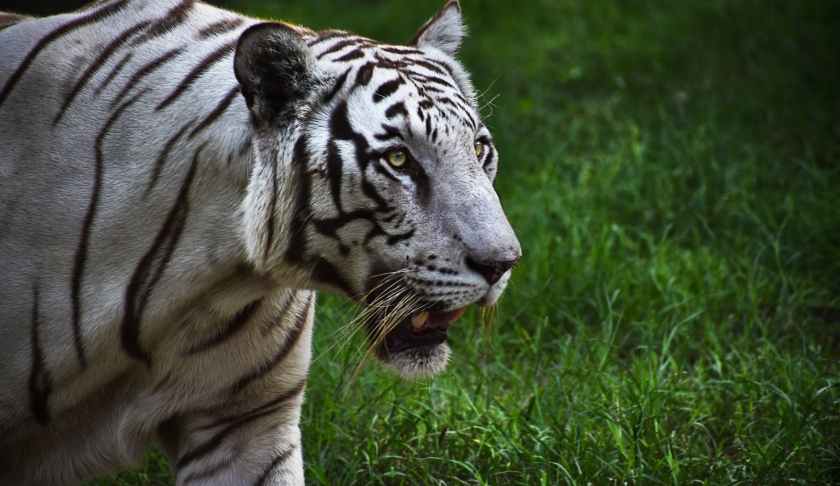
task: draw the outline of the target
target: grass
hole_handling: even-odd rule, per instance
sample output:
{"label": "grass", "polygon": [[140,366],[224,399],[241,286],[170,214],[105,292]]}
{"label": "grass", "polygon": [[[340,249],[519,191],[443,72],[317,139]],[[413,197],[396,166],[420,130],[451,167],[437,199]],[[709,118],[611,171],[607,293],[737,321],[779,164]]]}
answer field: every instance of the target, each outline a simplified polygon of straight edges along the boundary
{"label": "grass", "polygon": [[[485,95],[486,111],[503,157],[498,189],[526,252],[490,330],[482,328],[477,315],[469,314],[452,332],[453,359],[448,372],[433,381],[404,383],[376,366],[368,366],[348,388],[363,342],[339,345],[335,332],[352,314],[346,302],[326,296],[318,311],[314,361],[302,422],[307,483],[329,485],[494,484],[828,484],[840,477],[840,59],[840,5],[830,0],[714,0],[677,2],[662,0],[533,0],[527,3],[463,0],[472,34],[462,56]],[[233,8],[255,15],[284,18],[315,27],[337,26],[393,42],[409,39],[416,26],[439,6],[437,1],[399,2],[360,1],[351,9],[341,0],[241,2]],[[141,468],[90,485],[168,484],[173,481],[164,458],[153,452]]]}

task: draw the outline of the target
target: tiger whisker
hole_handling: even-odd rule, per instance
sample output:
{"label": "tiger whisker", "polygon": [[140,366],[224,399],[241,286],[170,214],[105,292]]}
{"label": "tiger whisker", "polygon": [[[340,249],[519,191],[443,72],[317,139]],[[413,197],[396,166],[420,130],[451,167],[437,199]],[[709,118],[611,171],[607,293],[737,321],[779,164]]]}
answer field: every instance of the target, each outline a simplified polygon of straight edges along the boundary
{"label": "tiger whisker", "polygon": [[416,305],[419,299],[416,295],[407,294],[403,294],[403,297],[382,320],[378,326],[376,334],[367,348],[364,355],[355,368],[353,372],[345,390],[354,382],[361,370],[368,361],[375,351],[382,343],[388,334],[392,331],[407,317],[417,311],[420,307]]}
{"label": "tiger whisker", "polygon": [[407,272],[407,269],[401,269],[396,271],[375,275],[374,278],[385,277],[384,280],[375,286],[365,294],[362,301],[372,294],[386,286],[369,304],[361,308],[361,310],[355,317],[335,331],[333,335],[334,338],[339,338],[337,343],[331,346],[315,359],[317,360],[323,355],[340,345],[347,345],[367,320],[373,315],[381,309],[387,309],[390,305],[392,300],[395,300],[403,291],[399,288],[400,279],[392,277],[398,277]]}
{"label": "tiger whisker", "polygon": [[[494,104],[496,100],[500,97],[500,94],[496,94],[486,102],[479,108],[479,112],[481,113],[483,118],[491,118],[494,114],[495,110],[495,106]],[[485,111],[488,107],[490,111]]]}

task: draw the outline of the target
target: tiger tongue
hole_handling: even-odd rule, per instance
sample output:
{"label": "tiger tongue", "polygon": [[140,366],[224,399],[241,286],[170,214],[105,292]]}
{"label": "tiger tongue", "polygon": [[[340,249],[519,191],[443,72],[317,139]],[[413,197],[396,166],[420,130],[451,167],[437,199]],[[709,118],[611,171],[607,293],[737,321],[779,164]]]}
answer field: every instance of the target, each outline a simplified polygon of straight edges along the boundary
{"label": "tiger tongue", "polygon": [[424,311],[414,315],[411,321],[412,327],[415,332],[419,332],[432,329],[447,329],[450,324],[462,316],[465,311],[465,307],[451,311],[443,312],[434,312]]}

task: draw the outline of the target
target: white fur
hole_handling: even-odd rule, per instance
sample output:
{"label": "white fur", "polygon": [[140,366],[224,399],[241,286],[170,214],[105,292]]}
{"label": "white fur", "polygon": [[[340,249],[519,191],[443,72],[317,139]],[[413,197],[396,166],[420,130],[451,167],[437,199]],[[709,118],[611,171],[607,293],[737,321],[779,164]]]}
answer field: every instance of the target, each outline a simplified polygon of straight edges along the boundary
{"label": "white fur", "polygon": [[[55,118],[71,90],[118,36],[147,19],[153,26],[178,6],[181,0],[129,1],[118,12],[64,32],[37,54],[0,104],[0,392],[0,484],[72,484],[137,463],[149,443],[158,443],[171,459],[179,484],[250,484],[261,478],[268,484],[304,484],[298,421],[310,354],[315,288],[341,291],[355,297],[364,292],[376,264],[406,271],[406,287],[419,294],[435,295],[447,287],[431,282],[434,272],[413,261],[436,253],[455,273],[435,279],[464,289],[440,302],[455,308],[499,296],[508,278],[491,285],[464,265],[465,255],[474,250],[520,251],[491,184],[497,165],[481,167],[472,151],[475,136],[490,137],[486,128],[440,122],[441,142],[415,147],[435,177],[433,200],[419,205],[413,181],[399,175],[397,184],[369,166],[364,173],[355,166],[353,143],[336,141],[343,163],[340,202],[343,212],[370,210],[358,181],[366,177],[397,209],[403,220],[377,221],[388,234],[368,238],[374,221],[361,218],[340,227],[335,238],[323,235],[311,221],[339,216],[326,173],[331,113],[337,103],[347,103],[352,129],[372,142],[381,129],[387,104],[372,103],[373,90],[395,74],[376,68],[367,87],[342,90],[328,107],[318,103],[347,68],[354,80],[370,53],[347,64],[335,61],[350,49],[323,56],[312,69],[319,83],[285,124],[275,130],[255,130],[243,96],[237,96],[214,122],[198,133],[197,127],[237,84],[230,54],[195,76],[173,105],[160,105],[200,63],[258,21],[244,17],[236,28],[202,39],[200,30],[238,15],[197,2],[180,24],[162,29],[157,37],[132,47],[145,28],[118,47],[92,75],[58,123]],[[451,3],[421,31],[417,48],[451,72],[458,109],[478,120],[474,91],[465,70],[452,57],[465,33],[457,4]],[[0,89],[10,87],[27,54],[59,27],[121,4],[112,0],[75,13],[24,21],[0,30]],[[446,344],[425,351],[409,350],[391,357],[389,364],[406,377],[428,376],[444,369],[450,350]],[[416,92],[406,85],[392,95],[410,107],[404,128],[420,133],[425,129],[416,116]],[[303,173],[311,179],[309,213],[302,227],[294,226]],[[349,289],[313,276],[312,261],[330,262]],[[306,263],[287,261],[295,241],[306,247]],[[306,136],[309,166],[294,157],[296,142]],[[386,243],[409,225],[417,234],[399,244]],[[172,60],[152,69],[150,63],[179,46],[183,47]],[[79,336],[74,333],[72,317],[76,294],[79,307]],[[313,57],[336,45],[325,41],[312,49]],[[299,27],[298,32],[311,40],[315,34]],[[137,316],[135,333],[125,324]],[[345,253],[337,239],[351,246]]]}

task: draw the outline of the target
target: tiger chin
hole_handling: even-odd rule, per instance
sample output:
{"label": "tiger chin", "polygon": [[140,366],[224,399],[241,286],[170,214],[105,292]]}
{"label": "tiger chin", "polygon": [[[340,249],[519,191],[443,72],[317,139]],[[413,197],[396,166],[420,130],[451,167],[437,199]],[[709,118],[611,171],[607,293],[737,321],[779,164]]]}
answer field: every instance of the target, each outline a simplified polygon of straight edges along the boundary
{"label": "tiger chin", "polygon": [[383,43],[342,30],[317,31],[298,25],[253,19],[192,0],[103,0],[72,13],[44,18],[0,14],[0,437],[0,484],[74,484],[136,464],[153,443],[170,459],[177,484],[303,485],[300,417],[311,357],[316,290],[341,294],[363,306],[357,323],[366,330],[373,352],[388,366],[409,379],[442,372],[449,358],[448,331],[471,305],[494,305],[523,252],[494,188],[500,156],[483,120],[469,74],[456,57],[466,33],[458,1],[450,0],[403,45]]}

